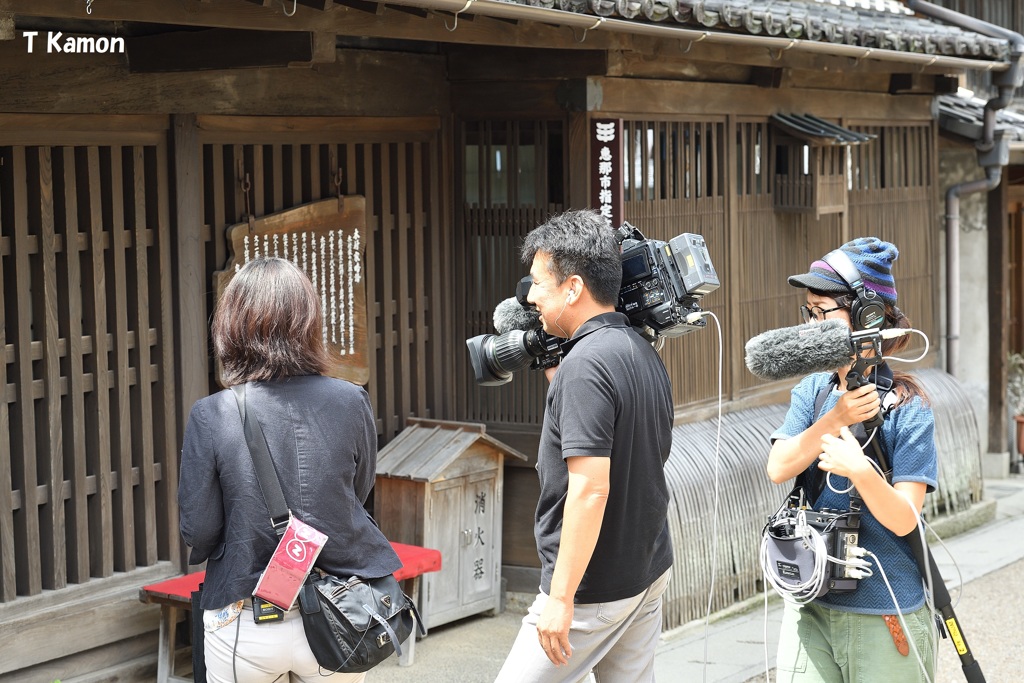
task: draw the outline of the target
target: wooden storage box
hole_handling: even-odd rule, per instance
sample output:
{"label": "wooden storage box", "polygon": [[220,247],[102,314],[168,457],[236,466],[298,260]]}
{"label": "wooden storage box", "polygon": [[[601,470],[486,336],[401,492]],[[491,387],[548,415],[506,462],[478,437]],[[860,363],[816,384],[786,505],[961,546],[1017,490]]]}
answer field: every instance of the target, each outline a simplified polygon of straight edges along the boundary
{"label": "wooden storage box", "polygon": [[438,549],[442,554],[442,570],[423,576],[419,607],[425,628],[430,628],[481,612],[498,610],[501,596],[501,556],[503,465],[505,457],[527,458],[519,452],[487,435],[483,424],[442,421],[410,418],[405,429],[378,454],[374,510],[376,520],[389,540]]}

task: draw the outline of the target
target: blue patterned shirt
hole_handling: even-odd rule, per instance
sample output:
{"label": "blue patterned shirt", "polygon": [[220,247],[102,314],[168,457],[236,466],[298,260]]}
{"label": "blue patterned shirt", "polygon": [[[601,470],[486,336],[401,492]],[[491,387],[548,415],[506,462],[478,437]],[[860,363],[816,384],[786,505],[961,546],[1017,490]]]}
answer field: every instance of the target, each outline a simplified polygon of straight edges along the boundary
{"label": "blue patterned shirt", "polygon": [[[882,445],[893,469],[892,482],[923,482],[931,492],[937,485],[937,457],[934,441],[934,418],[931,410],[920,397],[915,397],[889,413],[881,428]],[[919,609],[925,603],[922,579],[907,541],[897,536],[880,524],[864,504],[862,508],[859,544],[876,555],[892,587],[901,611],[905,613]],[[896,610],[875,559],[869,558],[875,575],[860,581],[857,590],[847,593],[829,593],[816,601],[828,607],[842,611],[870,614],[894,614]],[[796,437],[815,421],[814,406],[817,393],[830,382],[830,373],[817,373],[806,377],[792,390],[790,407],[783,425],[771,435],[771,441]],[[836,493],[826,486],[815,502],[814,509],[849,509],[849,493]],[[836,405],[841,392],[833,388],[821,409],[822,415]],[[850,487],[849,479],[839,476],[830,476],[832,487],[840,492]],[[809,468],[818,467],[816,459]]]}

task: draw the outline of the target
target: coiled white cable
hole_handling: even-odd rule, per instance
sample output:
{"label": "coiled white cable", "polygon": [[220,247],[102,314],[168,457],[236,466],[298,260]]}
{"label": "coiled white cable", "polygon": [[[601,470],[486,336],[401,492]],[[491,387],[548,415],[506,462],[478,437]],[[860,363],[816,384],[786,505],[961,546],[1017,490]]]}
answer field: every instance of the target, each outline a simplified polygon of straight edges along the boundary
{"label": "coiled white cable", "polygon": [[767,531],[762,537],[759,555],[759,560],[762,572],[767,582],[785,599],[798,604],[805,604],[815,599],[822,589],[828,576],[827,563],[830,559],[823,536],[814,528],[806,522],[806,511],[797,511],[796,536],[805,542],[813,557],[812,571],[807,580],[795,583],[790,583],[780,578],[772,566],[769,551],[769,535]]}

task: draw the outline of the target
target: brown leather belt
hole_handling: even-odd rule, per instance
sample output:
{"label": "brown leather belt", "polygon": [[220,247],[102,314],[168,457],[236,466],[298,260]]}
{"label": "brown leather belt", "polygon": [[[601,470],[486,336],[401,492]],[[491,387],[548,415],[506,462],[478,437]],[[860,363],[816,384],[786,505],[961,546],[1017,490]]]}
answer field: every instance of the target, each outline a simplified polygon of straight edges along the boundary
{"label": "brown leather belt", "polygon": [[900,622],[898,615],[882,615],[889,630],[897,650],[902,656],[909,656],[909,645],[907,639]]}

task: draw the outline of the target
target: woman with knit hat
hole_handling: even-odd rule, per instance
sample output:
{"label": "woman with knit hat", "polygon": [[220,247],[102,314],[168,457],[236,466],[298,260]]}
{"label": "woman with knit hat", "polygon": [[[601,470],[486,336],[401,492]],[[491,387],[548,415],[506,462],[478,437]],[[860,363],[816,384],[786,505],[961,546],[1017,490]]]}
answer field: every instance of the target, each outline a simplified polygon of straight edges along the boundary
{"label": "woman with knit hat", "polygon": [[[818,373],[805,377],[792,391],[791,404],[783,425],[773,434],[766,472],[778,484],[797,477],[814,509],[849,510],[852,491],[862,500],[858,545],[868,551],[869,568],[853,592],[828,592],[804,604],[786,601],[777,660],[778,682],[930,681],[933,675],[936,631],[915,560],[904,536],[915,533],[925,494],[936,487],[937,468],[933,416],[925,393],[909,374],[891,371],[884,361],[871,367],[862,387],[846,390],[850,365],[833,374]],[[809,272],[788,278],[790,285],[808,290],[801,312],[805,322],[841,319],[854,330],[911,327],[908,319],[897,307],[897,289],[890,270],[899,253],[893,244],[871,237],[856,239],[811,264]],[[889,479],[877,470],[852,432],[883,409],[879,388],[892,386],[884,393],[885,418],[875,434],[892,469]],[[889,357],[909,344],[909,336],[882,341],[882,356]]]}

